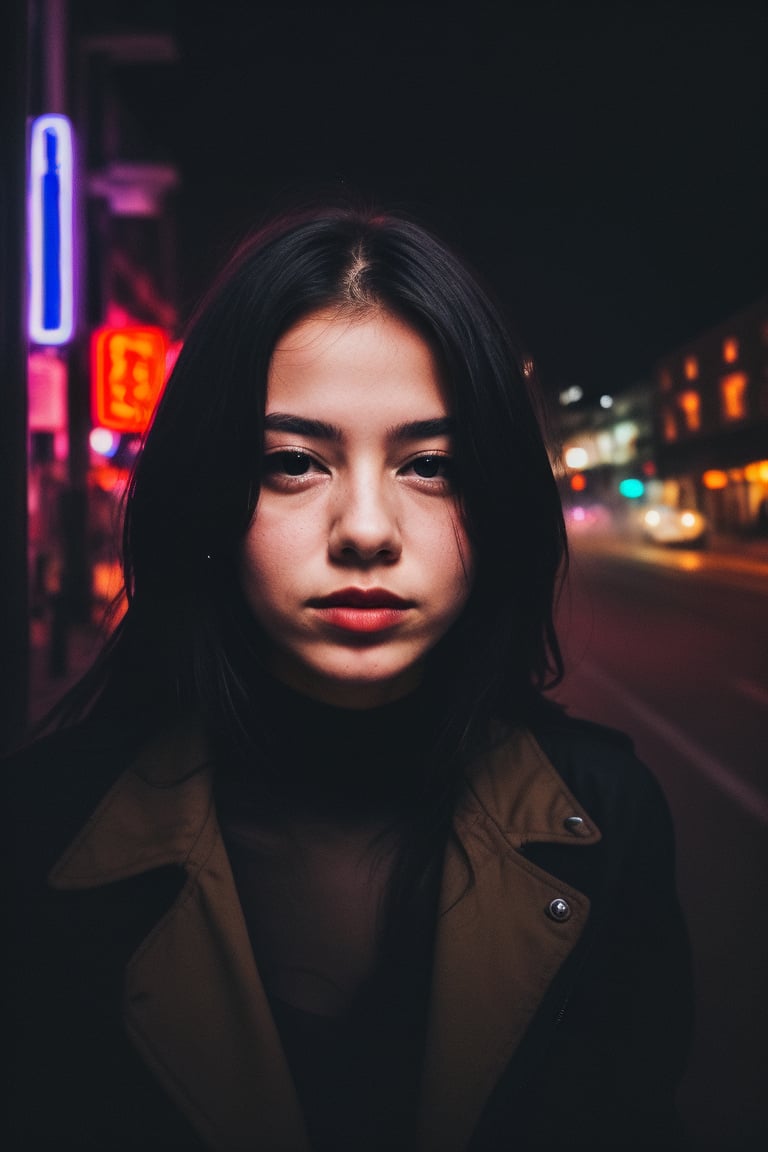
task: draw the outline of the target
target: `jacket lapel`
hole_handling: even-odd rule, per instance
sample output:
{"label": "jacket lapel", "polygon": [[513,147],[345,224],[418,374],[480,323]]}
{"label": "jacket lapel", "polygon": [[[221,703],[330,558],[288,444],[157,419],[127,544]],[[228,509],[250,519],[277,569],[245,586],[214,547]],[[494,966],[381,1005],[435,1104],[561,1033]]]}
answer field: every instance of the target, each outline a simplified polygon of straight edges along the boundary
{"label": "jacket lapel", "polygon": [[[601,837],[529,734],[521,731],[503,744],[474,772],[472,792],[458,814],[454,827],[472,866],[475,881],[469,888],[466,866],[456,845],[449,845],[445,861],[436,938],[423,1093],[420,1152],[458,1152],[466,1148],[485,1103],[527,1029],[551,981],[581,935],[589,910],[588,898],[527,861],[517,850],[532,839],[591,844]],[[566,901],[566,919],[555,919],[548,910],[554,900]]]}
{"label": "jacket lapel", "polygon": [[206,1143],[220,1152],[251,1152],[255,1147],[275,1152],[303,1152],[308,1146],[301,1110],[256,966],[212,801],[211,775],[198,739],[182,731],[145,750],[140,760],[118,780],[48,879],[56,888],[88,888],[169,864],[183,865],[188,875],[183,892],[130,959],[126,974],[124,1008],[125,1029],[147,1065]]}

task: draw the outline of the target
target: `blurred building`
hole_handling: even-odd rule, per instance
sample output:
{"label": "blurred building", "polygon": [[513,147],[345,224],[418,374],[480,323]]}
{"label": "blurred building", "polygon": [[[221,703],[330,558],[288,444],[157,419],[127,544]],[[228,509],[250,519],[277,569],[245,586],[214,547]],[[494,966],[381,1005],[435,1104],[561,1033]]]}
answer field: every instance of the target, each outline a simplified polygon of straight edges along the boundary
{"label": "blurred building", "polygon": [[768,532],[768,296],[663,357],[656,366],[654,417],[658,474],[679,502],[700,507],[716,530],[741,533]]}
{"label": "blurred building", "polygon": [[[50,622],[50,630],[90,618],[92,605],[115,592],[117,505],[142,426],[136,410],[133,421],[125,419],[140,376],[146,373],[141,350],[159,346],[172,360],[177,324],[175,194],[180,182],[174,156],[174,129],[177,111],[177,47],[160,4],[156,15],[123,5],[83,3],[78,0],[29,0],[29,118],[53,112],[66,116],[72,125],[73,157],[75,323],[71,339],[60,346],[42,346],[32,338],[29,348],[29,541],[33,615],[44,628],[53,612],[68,619]],[[96,340],[106,330],[118,333],[124,371],[117,383],[124,401],[121,419],[110,422],[108,406],[96,403]],[[118,359],[109,366],[113,383],[118,376]],[[99,428],[99,411],[107,413],[107,428]],[[102,343],[103,359],[110,345]]]}
{"label": "blurred building", "polygon": [[595,401],[584,401],[579,390],[568,389],[560,396],[561,462],[557,471],[566,509],[579,509],[578,514],[603,512],[613,521],[622,520],[654,484],[656,475],[653,406],[653,383],[649,380],[640,380],[614,394],[606,394]]}
{"label": "blurred building", "polygon": [[629,518],[635,504],[653,502],[684,510],[700,510],[716,531],[734,534],[768,533],[768,298],[761,298],[750,307],[660,358],[649,381],[640,381],[614,395],[586,402],[578,389],[568,389],[561,394],[560,426],[562,442],[558,473],[566,507],[583,515],[598,508],[607,512],[614,522]]}

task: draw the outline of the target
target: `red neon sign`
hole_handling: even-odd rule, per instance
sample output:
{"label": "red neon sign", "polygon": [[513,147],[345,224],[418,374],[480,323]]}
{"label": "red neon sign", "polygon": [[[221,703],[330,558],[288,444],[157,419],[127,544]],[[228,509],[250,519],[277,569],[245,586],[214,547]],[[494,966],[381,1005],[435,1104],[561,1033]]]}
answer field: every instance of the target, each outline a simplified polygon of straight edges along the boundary
{"label": "red neon sign", "polygon": [[92,409],[95,423],[105,428],[126,433],[143,433],[149,425],[150,418],[164,386],[166,375],[167,336],[163,329],[147,326],[118,328],[105,327],[94,332],[92,338]]}

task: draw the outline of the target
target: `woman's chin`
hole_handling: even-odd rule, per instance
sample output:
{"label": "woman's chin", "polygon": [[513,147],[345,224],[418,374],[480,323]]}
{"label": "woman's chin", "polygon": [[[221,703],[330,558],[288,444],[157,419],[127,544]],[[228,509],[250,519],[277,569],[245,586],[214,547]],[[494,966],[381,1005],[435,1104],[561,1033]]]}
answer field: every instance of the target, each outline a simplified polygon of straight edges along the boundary
{"label": "woman's chin", "polygon": [[278,657],[271,667],[272,674],[285,685],[309,697],[334,706],[355,709],[373,708],[392,702],[413,692],[421,682],[423,675],[423,662],[403,667],[386,667],[372,661],[355,661],[352,667],[349,661],[327,662],[321,667],[294,662]]}

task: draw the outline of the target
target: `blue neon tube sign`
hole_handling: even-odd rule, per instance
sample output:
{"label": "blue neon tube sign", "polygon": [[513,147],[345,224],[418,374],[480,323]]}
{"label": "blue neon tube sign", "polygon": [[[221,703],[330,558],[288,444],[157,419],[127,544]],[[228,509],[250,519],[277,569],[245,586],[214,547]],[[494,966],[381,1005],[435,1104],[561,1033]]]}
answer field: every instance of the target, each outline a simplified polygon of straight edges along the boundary
{"label": "blue neon tube sign", "polygon": [[63,345],[72,339],[74,324],[73,211],[73,156],[71,123],[64,115],[50,114],[36,118],[32,123],[30,137],[28,195],[29,328],[31,342],[47,345]]}

